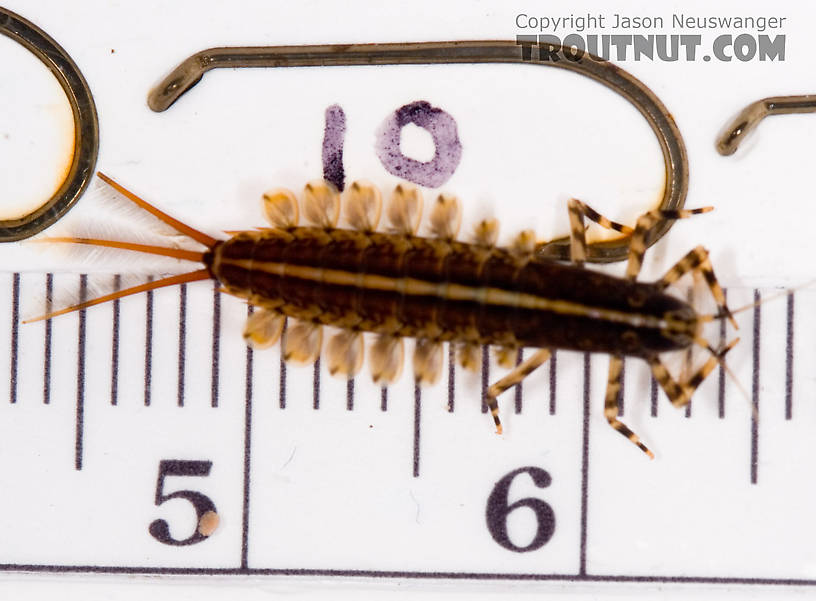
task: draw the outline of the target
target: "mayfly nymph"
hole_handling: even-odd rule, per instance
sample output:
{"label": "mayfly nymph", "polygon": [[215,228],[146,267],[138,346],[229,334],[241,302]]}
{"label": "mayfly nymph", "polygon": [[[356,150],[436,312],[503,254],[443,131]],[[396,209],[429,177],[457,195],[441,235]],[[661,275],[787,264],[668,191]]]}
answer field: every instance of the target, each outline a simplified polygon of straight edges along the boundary
{"label": "mayfly nymph", "polygon": [[[281,188],[264,194],[263,207],[271,228],[237,232],[226,240],[217,240],[168,216],[101,173],[99,177],[146,211],[207,248],[204,252],[90,238],[50,238],[46,240],[120,248],[204,263],[202,269],[129,288],[42,316],[48,318],[147,290],[209,278],[217,280],[226,292],[246,300],[257,308],[249,318],[243,336],[255,347],[271,346],[281,338],[286,320],[290,320],[283,341],[283,358],[303,363],[316,361],[324,347],[329,372],[351,378],[361,369],[365,353],[363,333],[373,333],[374,339],[367,352],[373,381],[385,386],[399,378],[404,360],[404,338],[414,338],[413,371],[418,384],[434,383],[442,371],[444,342],[457,345],[458,360],[465,368],[477,368],[482,345],[499,346],[499,363],[513,365],[518,349],[532,347],[539,349],[488,389],[486,402],[501,433],[497,397],[547,361],[553,348],[604,353],[611,355],[604,414],[610,425],[651,457],[652,453],[617,416],[623,356],[639,357],[649,364],[652,374],[673,404],[682,408],[738,339],[716,350],[700,333],[705,322],[732,317],[703,246],[693,249],[655,283],[637,282],[650,231],[663,220],[685,218],[711,209],[650,210],[639,218],[634,228],[612,222],[578,200],[569,201],[571,263],[537,258],[535,237],[532,231],[522,231],[508,248],[496,246],[498,223],[494,220],[480,221],[468,242],[456,240],[462,217],[457,198],[441,194],[432,205],[428,224],[433,237],[417,236],[423,201],[418,189],[401,184],[395,188],[386,211],[389,230],[377,231],[382,205],[379,189],[367,183],[352,183],[344,193],[344,216],[351,229],[337,228],[341,212],[341,193],[323,180],[306,185],[301,208],[308,225],[299,225],[300,206],[292,193]],[[585,218],[630,237],[626,276],[621,278],[586,269]],[[688,273],[701,274],[719,308],[716,315],[701,315],[687,302],[666,293],[666,288]],[[711,355],[697,371],[680,380],[672,376],[658,357],[663,352],[688,349],[697,344]],[[323,345],[323,325],[341,329]]]}

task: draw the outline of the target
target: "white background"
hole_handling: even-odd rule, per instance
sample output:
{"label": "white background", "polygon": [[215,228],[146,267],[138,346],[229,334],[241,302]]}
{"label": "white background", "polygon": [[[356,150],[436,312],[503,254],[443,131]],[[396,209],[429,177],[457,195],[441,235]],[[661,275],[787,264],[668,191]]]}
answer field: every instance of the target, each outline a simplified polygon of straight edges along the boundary
{"label": "white background", "polygon": [[[146,107],[147,92],[182,59],[203,48],[222,45],[266,45],[514,38],[516,14],[606,13],[723,15],[769,15],[765,4],[686,2],[655,7],[650,3],[543,5],[475,2],[425,3],[244,3],[229,9],[216,3],[65,3],[43,1],[6,4],[54,36],[80,66],[94,94],[100,118],[100,169],[189,223],[210,232],[261,225],[258,200],[264,189],[284,185],[296,190],[321,174],[320,150],[325,107],[338,102],[346,112],[345,166],[348,179],[366,178],[386,191],[398,181],[383,169],[373,151],[375,130],[391,111],[409,102],[425,99],[456,117],[463,146],[463,160],[443,189],[462,198],[467,225],[489,213],[502,219],[504,237],[530,226],[543,238],[566,233],[566,199],[577,196],[613,218],[629,222],[661,197],[663,168],[654,136],[635,110],[608,90],[575,74],[536,67],[503,65],[214,71],[165,113],[155,114]],[[641,373],[633,370],[629,382],[630,423],[659,449],[659,460],[649,464],[605,426],[598,412],[606,359],[593,359],[593,492],[590,521],[590,563],[596,573],[636,572],[813,577],[813,560],[802,548],[811,529],[795,519],[811,497],[806,405],[794,430],[763,417],[779,444],[763,455],[762,488],[747,491],[744,460],[747,409],[733,391],[734,409],[743,419],[721,426],[713,417],[713,401],[694,406],[708,420],[686,423],[680,415],[649,423]],[[441,502],[445,485],[471,504],[465,513],[478,519],[491,484],[515,466],[546,460],[555,481],[580,481],[580,407],[561,403],[557,422],[535,422],[544,402],[519,420],[507,415],[508,435],[496,441],[478,413],[445,415],[443,386],[424,394],[423,479],[409,479],[410,395],[394,393],[387,419],[373,410],[375,389],[358,379],[358,402],[370,408],[347,417],[342,402],[345,385],[324,377],[321,419],[313,418],[305,403],[281,415],[273,405],[256,403],[253,467],[277,483],[256,490],[252,530],[281,533],[282,522],[296,534],[284,539],[296,544],[309,524],[341,525],[345,504],[281,509],[315,499],[316,482],[338,497],[374,490],[407,515],[416,511],[411,498],[429,499],[438,532],[456,513]],[[811,116],[776,117],[762,124],[735,157],[720,157],[713,141],[727,120],[747,103],[765,96],[808,93],[813,70],[809,41],[813,15],[793,4],[777,9],[786,20],[787,50],[785,63],[626,62],[623,66],[647,84],[672,112],[684,136],[690,157],[689,207],[713,205],[716,211],[677,226],[649,255],[644,275],[649,280],[698,243],[708,246],[720,279],[731,288],[787,286],[812,279],[809,144],[816,127]],[[154,516],[151,495],[157,458],[203,453],[217,465],[239,465],[242,439],[240,397],[235,390],[234,404],[216,420],[200,407],[190,429],[169,406],[120,415],[88,405],[88,485],[78,486],[65,448],[73,433],[57,424],[72,419],[70,399],[49,413],[59,440],[44,426],[21,453],[29,470],[41,460],[47,477],[33,479],[28,510],[62,525],[10,554],[31,553],[29,561],[75,563],[92,562],[97,549],[82,526],[108,513],[111,500],[98,494],[117,481],[125,459],[133,485],[145,495],[144,516],[112,523],[140,532]],[[0,101],[9,108],[0,145],[6,196],[37,199],[58,180],[71,130],[36,62],[3,38]],[[159,584],[139,578],[8,576],[3,584],[42,594],[59,586],[59,594],[213,596],[237,589],[246,594],[297,590],[313,596],[336,583],[226,579],[204,586],[186,577]],[[635,587],[494,584],[352,583],[347,590],[491,594],[568,591],[588,598],[609,587],[622,596],[636,593]],[[373,505],[356,508],[373,526],[336,532],[359,537],[359,544],[323,547],[318,566],[354,568],[371,557],[367,550],[398,519]],[[547,549],[553,556],[538,571],[575,571],[576,488],[572,485],[548,492],[564,527]],[[0,251],[5,271],[98,269],[73,255],[43,253],[25,245],[6,245]],[[400,536],[405,544],[378,553],[378,569],[433,569],[420,554],[433,528],[426,523],[413,542],[407,525]],[[436,542],[452,562],[438,568],[490,571],[489,540],[458,546],[440,534]],[[766,306],[762,321],[770,339],[763,382],[778,382],[785,303]],[[242,306],[225,299],[222,351],[240,374]],[[310,552],[271,544],[252,547],[250,563],[287,566]],[[195,549],[204,563],[232,556],[240,528],[233,519],[224,521],[218,549]],[[750,314],[744,314],[742,345],[731,359],[741,381],[750,385]],[[157,331],[173,330],[176,296],[157,294]],[[104,315],[89,312],[90,351],[104,357]],[[55,353],[71,356],[73,321],[55,322]],[[751,538],[741,530],[742,520],[769,514],[781,517]],[[814,393],[803,347],[796,385],[804,402]],[[241,473],[212,474],[215,489],[238,491]],[[163,548],[137,565],[187,565]],[[190,289],[189,320],[207,303],[210,288]],[[512,557],[506,571],[535,571],[537,557]],[[80,205],[65,221],[83,227],[96,210]],[[308,397],[309,375],[290,379],[293,398]],[[4,421],[21,438],[43,419],[30,412],[31,425]],[[563,361],[564,382],[578,382],[579,361]],[[421,157],[428,144],[418,133],[405,147]],[[21,394],[35,396],[39,382],[22,374]],[[256,379],[256,391],[274,390],[274,372]],[[6,539],[25,536],[27,519],[11,524]],[[480,469],[473,459],[487,450],[500,459]],[[218,500],[225,517],[241,504],[237,497]],[[53,505],[48,488],[79,494]],[[751,548],[780,549],[762,558],[758,573]],[[172,390],[173,374],[156,377],[156,390]],[[124,392],[138,404],[138,381],[123,382]],[[174,348],[157,350],[156,365],[174,360]],[[115,551],[127,559],[141,550],[127,543]],[[547,386],[544,373],[530,380],[528,391]],[[145,431],[172,445],[145,445]],[[296,446],[300,456],[285,471],[283,466]],[[737,291],[735,306],[750,300],[750,293]],[[656,559],[652,567],[639,562],[643,551]],[[141,300],[122,306],[138,316]],[[319,463],[318,477],[297,488]],[[484,490],[467,490],[475,474]],[[277,512],[259,511],[262,498]],[[54,376],[71,382],[68,368]],[[370,433],[370,415],[382,419]],[[715,399],[710,385],[700,398]],[[721,32],[703,32],[705,43]],[[74,521],[64,518],[75,502]],[[276,350],[264,361],[276,366]],[[86,535],[83,545],[64,545]],[[479,390],[472,380],[463,390]]]}

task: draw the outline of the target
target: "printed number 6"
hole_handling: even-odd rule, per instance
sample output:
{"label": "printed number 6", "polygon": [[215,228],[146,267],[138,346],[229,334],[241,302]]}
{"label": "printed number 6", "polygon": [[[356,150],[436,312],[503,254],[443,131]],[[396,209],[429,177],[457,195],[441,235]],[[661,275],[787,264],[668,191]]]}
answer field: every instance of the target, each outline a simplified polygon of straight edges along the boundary
{"label": "printed number 6", "polygon": [[214,504],[209,497],[199,492],[188,490],[181,490],[167,494],[163,494],[164,480],[166,476],[208,476],[212,465],[212,461],[161,460],[159,464],[159,470],[156,490],[155,505],[159,506],[167,500],[178,498],[187,499],[193,506],[196,513],[196,529],[192,535],[182,540],[175,539],[171,536],[168,523],[162,519],[158,519],[152,522],[149,527],[149,533],[161,543],[177,546],[183,546],[195,544],[203,541],[211,534],[217,522],[217,512]]}
{"label": "printed number 6", "polygon": [[[541,499],[529,497],[508,504],[508,493],[513,480],[520,474],[528,473],[536,486],[542,488],[549,486],[551,482],[551,476],[543,469],[531,466],[517,469],[504,476],[494,487],[488,499],[486,514],[487,527],[494,540],[503,547],[514,552],[527,552],[537,550],[546,544],[551,538],[555,529],[555,515],[551,506]],[[526,546],[518,546],[509,539],[507,528],[507,519],[510,513],[521,507],[528,507],[535,513],[537,528],[534,539]]]}

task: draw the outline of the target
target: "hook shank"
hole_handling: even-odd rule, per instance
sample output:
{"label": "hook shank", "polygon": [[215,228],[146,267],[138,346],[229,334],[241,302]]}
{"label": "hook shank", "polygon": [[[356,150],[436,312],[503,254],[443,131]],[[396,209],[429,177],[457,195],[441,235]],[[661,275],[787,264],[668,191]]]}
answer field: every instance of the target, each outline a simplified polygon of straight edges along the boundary
{"label": "hook shank", "polygon": [[[594,79],[622,96],[634,106],[648,122],[659,141],[665,164],[665,187],[659,208],[665,210],[682,209],[688,189],[688,160],[682,137],[671,115],[653,92],[631,74],[609,62],[585,53],[578,59],[557,45],[541,45],[542,53],[532,51],[533,42],[506,41],[451,41],[411,43],[283,46],[271,47],[225,47],[203,50],[189,57],[168,74],[148,96],[148,104],[153,111],[164,111],[198,82],[207,71],[217,68],[256,67],[297,67],[375,65],[492,63],[514,63],[558,67],[569,70]],[[599,262],[611,262],[626,259],[628,250],[627,238],[593,244],[589,247],[588,260]],[[540,246],[535,252],[539,258],[569,260],[569,239],[562,238]],[[661,222],[649,238],[648,245],[654,244],[671,226],[671,222]]]}

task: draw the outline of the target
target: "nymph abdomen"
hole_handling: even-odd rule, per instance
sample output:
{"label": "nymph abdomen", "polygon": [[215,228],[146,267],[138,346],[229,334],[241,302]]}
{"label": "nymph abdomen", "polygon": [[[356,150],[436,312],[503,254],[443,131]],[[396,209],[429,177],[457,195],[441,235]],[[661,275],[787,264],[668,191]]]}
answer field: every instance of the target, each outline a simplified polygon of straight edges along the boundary
{"label": "nymph abdomen", "polygon": [[664,294],[648,284],[632,282],[559,263],[536,261],[501,248],[487,248],[472,244],[406,235],[304,227],[242,233],[213,249],[210,271],[230,292],[284,315],[320,324],[403,337],[490,345],[548,347],[601,352],[621,352],[621,339],[631,341],[622,350],[640,356],[685,346],[662,335],[660,325],[665,312],[688,307],[682,301]]}

